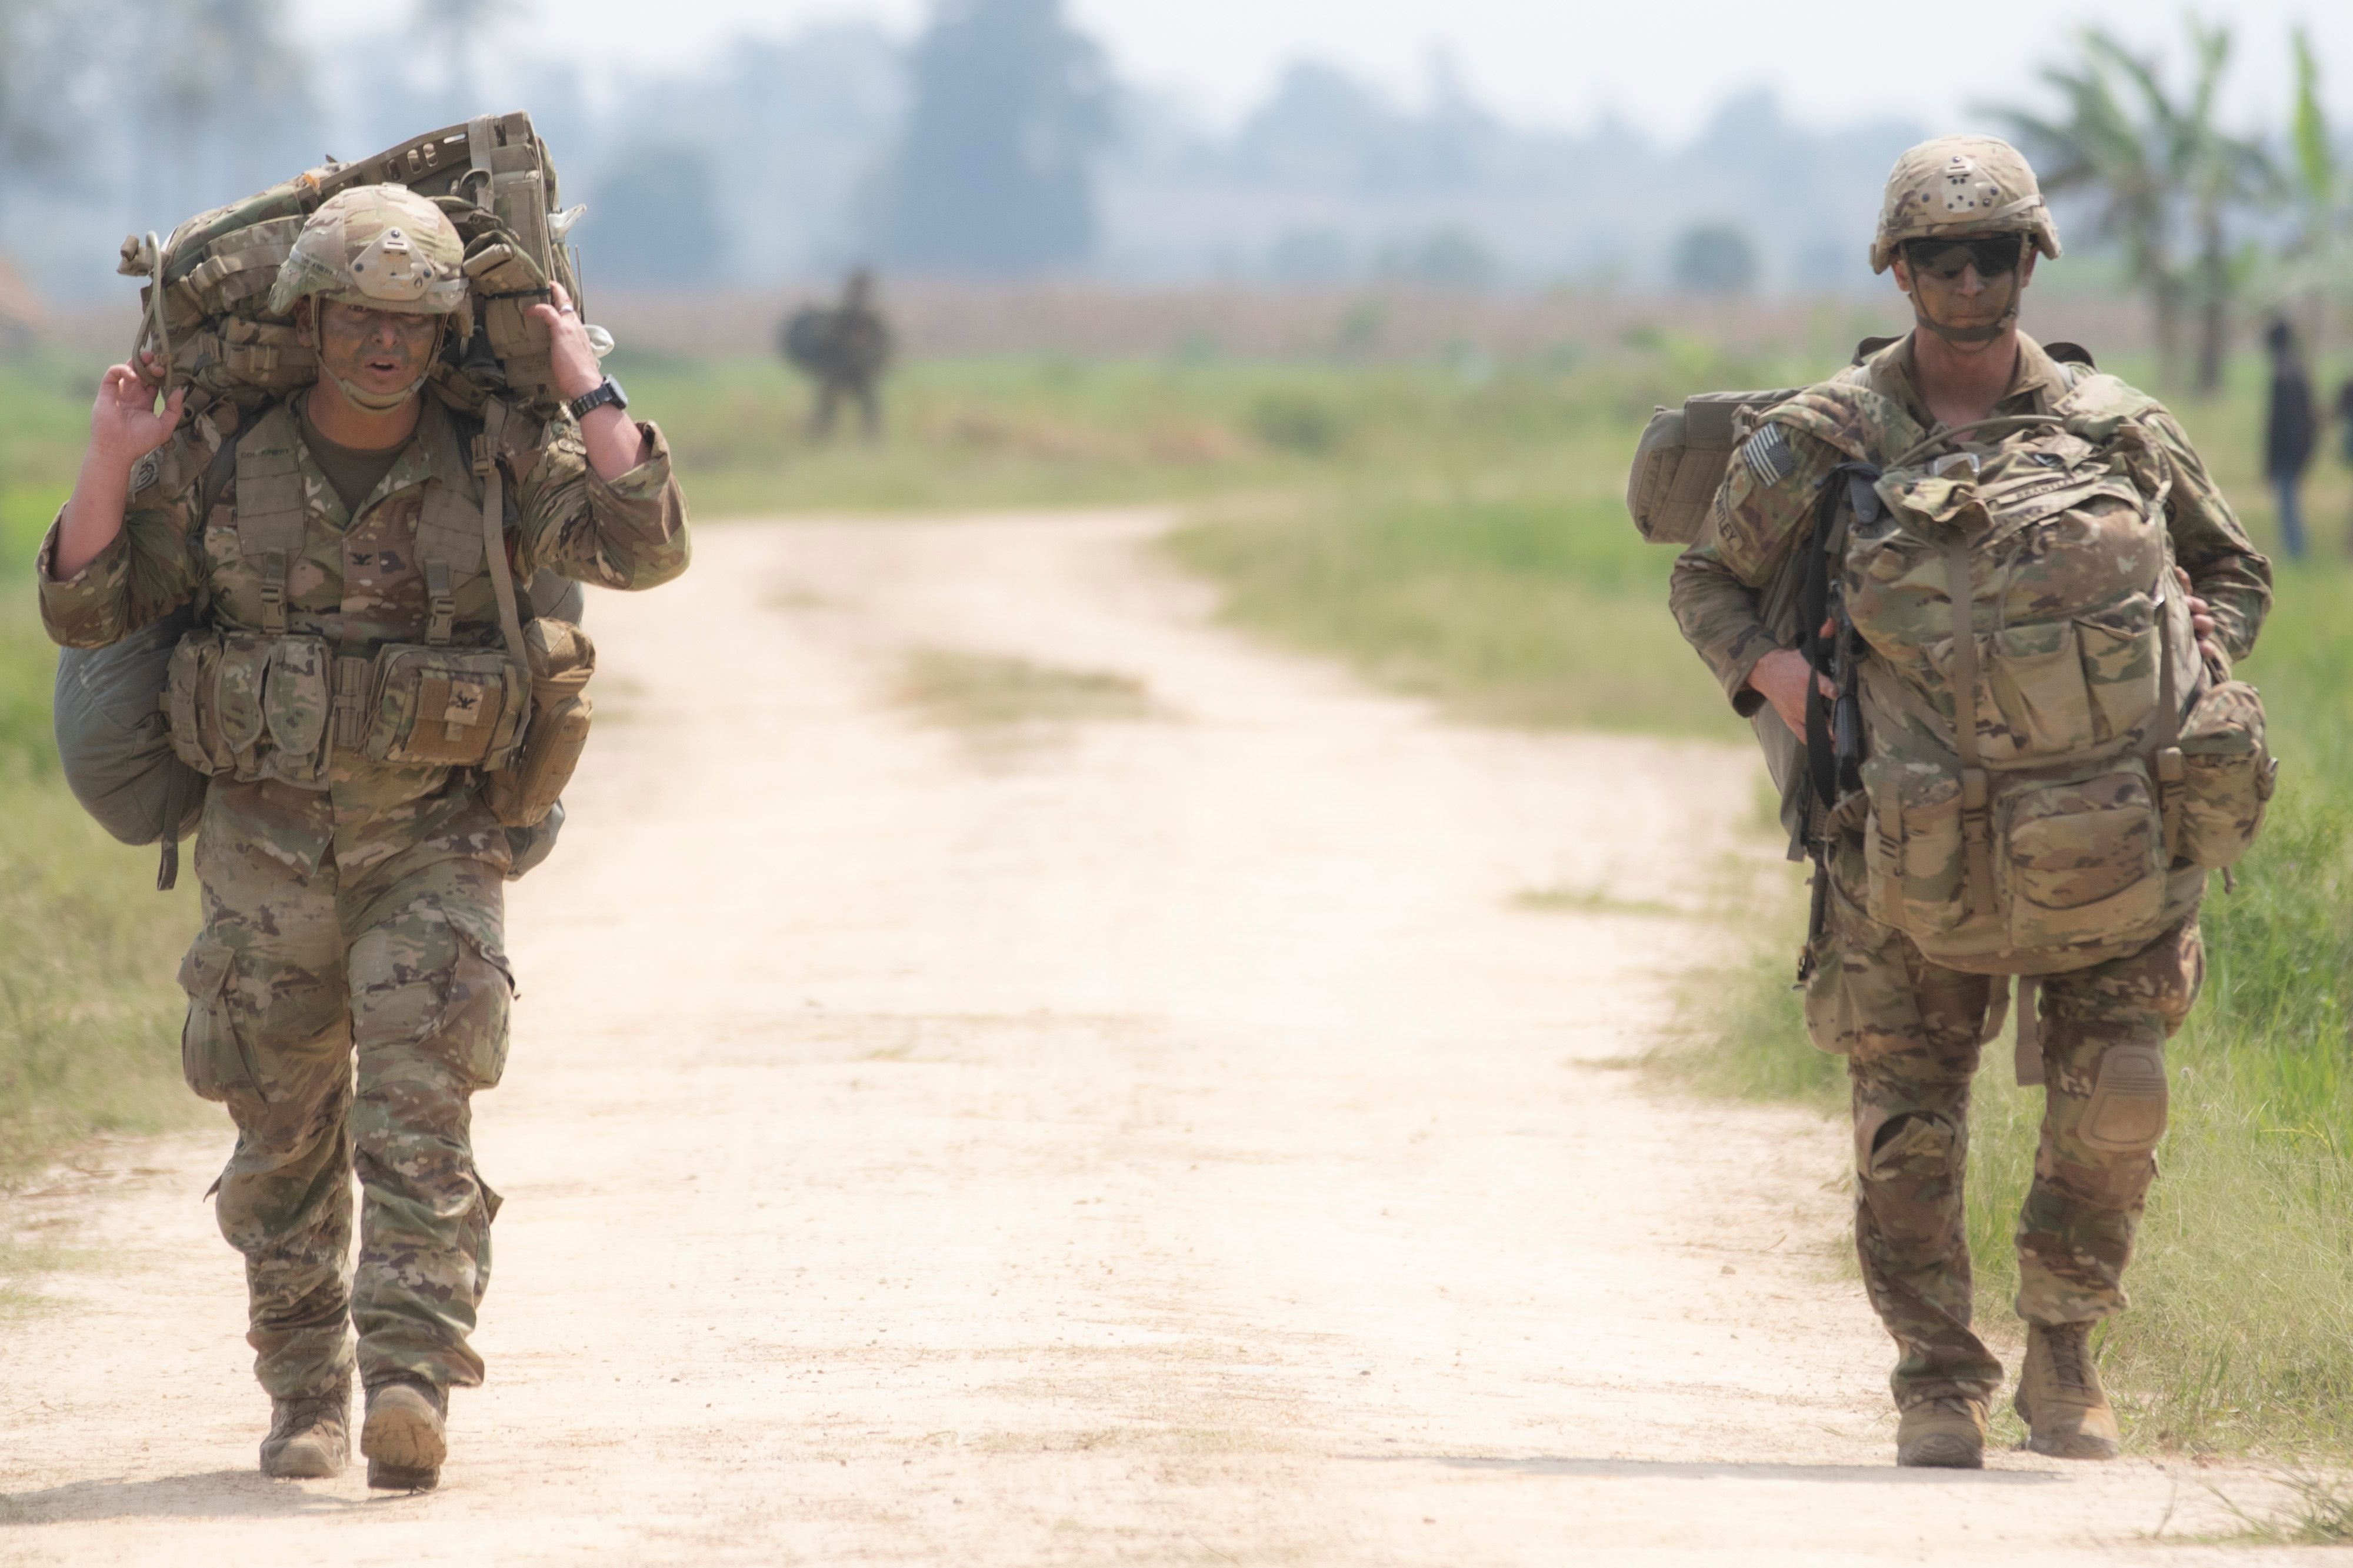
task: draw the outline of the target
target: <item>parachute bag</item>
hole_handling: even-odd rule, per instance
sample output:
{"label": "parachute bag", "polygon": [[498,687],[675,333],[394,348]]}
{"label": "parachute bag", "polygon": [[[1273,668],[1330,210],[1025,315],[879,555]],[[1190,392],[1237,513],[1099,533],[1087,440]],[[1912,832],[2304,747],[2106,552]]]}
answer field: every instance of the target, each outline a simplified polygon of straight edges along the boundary
{"label": "parachute bag", "polygon": [[177,844],[195,829],[210,776],[190,768],[174,755],[171,727],[157,698],[179,640],[194,623],[193,606],[185,606],[104,649],[60,648],[53,698],[53,729],[65,776],[79,803],[111,836],[130,846],[162,845],[158,886],[167,889],[176,882]]}

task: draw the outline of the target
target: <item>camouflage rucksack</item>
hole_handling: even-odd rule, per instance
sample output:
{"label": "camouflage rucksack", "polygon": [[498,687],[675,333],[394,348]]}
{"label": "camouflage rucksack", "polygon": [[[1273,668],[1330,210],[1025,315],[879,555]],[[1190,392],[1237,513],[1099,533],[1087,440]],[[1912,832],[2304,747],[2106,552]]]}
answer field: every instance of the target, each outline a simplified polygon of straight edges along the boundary
{"label": "camouflage rucksack", "polygon": [[[203,483],[209,494],[224,484],[237,435],[267,406],[316,380],[316,357],[299,342],[292,317],[268,310],[272,288],[309,216],[332,196],[363,185],[398,184],[430,199],[451,221],[463,243],[471,334],[448,341],[427,376],[433,392],[462,416],[479,416],[493,395],[543,425],[563,401],[553,384],[546,328],[524,312],[560,282],[578,305],[577,258],[563,240],[585,208],[558,213],[554,163],[524,113],[515,112],[438,130],[354,163],[332,163],[180,225],[167,240],[126,238],[118,271],[150,280],[141,293],[144,319],[132,357],[152,349],[165,364],[164,391],[187,386],[182,434],[144,458],[136,485]],[[155,700],[192,612],[185,612],[106,648],[60,650],[53,719],[67,780],[90,813],[122,842],[162,845],[159,888],[175,881],[177,840],[194,828],[207,780],[178,759]],[[545,571],[524,588],[536,618],[578,622],[579,585]],[[517,876],[545,857],[563,819],[558,805],[532,826],[508,827]]]}
{"label": "camouflage rucksack", "polygon": [[1838,783],[1835,816],[1863,828],[1869,916],[1906,932],[1933,963],[1976,973],[2040,974],[2082,968],[2138,949],[2189,910],[2208,868],[2230,866],[2254,838],[2274,781],[2254,689],[2204,668],[2177,583],[2164,510],[2170,483],[2165,458],[2140,418],[2157,405],[2109,375],[2082,377],[2048,416],[2004,416],[1931,436],[1890,399],[1844,380],[1814,387],[1766,414],[1764,422],[1813,434],[1850,458],[1843,491],[1817,532],[1843,615],[1862,742],[1859,767]]}
{"label": "camouflage rucksack", "polygon": [[308,216],[328,198],[357,185],[396,183],[435,201],[463,239],[474,326],[470,338],[447,345],[430,382],[448,405],[473,415],[493,393],[527,410],[549,413],[562,401],[553,384],[546,328],[524,311],[550,297],[549,281],[560,282],[583,310],[575,255],[563,240],[585,208],[558,213],[555,165],[524,112],[482,117],[416,138],[370,158],[311,169],[258,195],[191,218],[160,244],[153,235],[125,238],[118,271],[150,280],[141,292],[144,318],[135,352],[153,349],[167,364],[165,389],[190,387],[184,420],[227,437],[262,405],[315,380],[316,358],[299,342],[292,319],[268,311],[269,291]]}

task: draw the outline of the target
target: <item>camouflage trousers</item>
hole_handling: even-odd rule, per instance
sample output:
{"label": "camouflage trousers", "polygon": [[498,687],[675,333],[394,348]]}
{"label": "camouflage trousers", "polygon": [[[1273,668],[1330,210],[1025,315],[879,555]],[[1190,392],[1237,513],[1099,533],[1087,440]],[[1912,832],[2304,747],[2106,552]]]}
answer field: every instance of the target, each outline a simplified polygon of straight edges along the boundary
{"label": "camouflage trousers", "polygon": [[[340,876],[331,851],[314,871],[300,870],[208,808],[196,845],[206,923],[182,966],[190,1005],[183,1039],[184,1069],[192,1089],[227,1106],[238,1131],[234,1153],[216,1185],[219,1228],[246,1260],[257,1377],[273,1397],[297,1397],[341,1384],[355,1359],[366,1384],[409,1373],[445,1386],[480,1384],[483,1364],[467,1342],[491,1272],[490,1226],[500,1200],[478,1177],[470,1141],[471,1093],[495,1084],[503,1069],[512,986],[501,952],[502,873],[490,862],[417,848]],[[357,1268],[351,1259],[353,1170],[363,1190]]]}
{"label": "camouflage trousers", "polygon": [[[1969,1092],[1982,1046],[2001,1028],[2007,1011],[2008,978],[1966,973],[1930,963],[1908,938],[1844,906],[1807,1000],[1808,1026],[1818,1047],[1849,1057],[1857,1163],[1856,1244],[1868,1295],[1900,1352],[1891,1382],[1898,1406],[1955,1394],[1990,1400],[2003,1383],[2002,1366],[1971,1330],[1972,1276],[1964,1208]],[[2047,1325],[2103,1320],[2128,1308],[2122,1280],[2156,1167],[2153,1148],[2164,1122],[2163,1042],[2184,1020],[2202,981],[2202,950],[2194,911],[2138,952],[2042,981],[2039,1005],[2047,1093],[2033,1177],[2015,1229],[2021,1283],[2015,1309],[2026,1322]]]}

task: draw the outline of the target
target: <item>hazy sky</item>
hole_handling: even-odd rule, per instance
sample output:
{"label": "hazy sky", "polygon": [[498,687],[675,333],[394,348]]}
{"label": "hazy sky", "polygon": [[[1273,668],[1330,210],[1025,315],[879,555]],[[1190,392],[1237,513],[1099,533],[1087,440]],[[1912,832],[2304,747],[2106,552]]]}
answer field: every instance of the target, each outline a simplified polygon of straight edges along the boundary
{"label": "hazy sky", "polygon": [[[1659,134],[1688,133],[1728,91],[1769,85],[1798,118],[1830,125],[1895,111],[1943,127],[1965,120],[1968,104],[2027,92],[2034,67],[2064,47],[2072,30],[2092,21],[2182,54],[2179,9],[2127,0],[1913,0],[1868,5],[1845,0],[1649,0],[1600,5],[1533,0],[1071,0],[1075,17],[1105,44],[1125,78],[1181,91],[1209,117],[1223,121],[1257,100],[1287,60],[1307,55],[1338,62],[1418,99],[1433,47],[1450,49],[1477,95],[1521,122],[1581,127],[1607,110]],[[781,37],[811,21],[868,16],[903,32],[920,24],[927,0],[518,0],[514,33],[540,35],[548,49],[607,71],[665,68],[710,55],[742,32]],[[2323,61],[2325,90],[2341,130],[2353,117],[2353,5],[2341,0],[2232,0],[2206,9],[2232,18],[2238,41],[2231,97],[2234,120],[2282,123],[2290,95],[2287,30],[2298,18],[2309,21]],[[292,0],[304,26],[322,40],[348,35],[394,6],[351,6],[346,0]]]}

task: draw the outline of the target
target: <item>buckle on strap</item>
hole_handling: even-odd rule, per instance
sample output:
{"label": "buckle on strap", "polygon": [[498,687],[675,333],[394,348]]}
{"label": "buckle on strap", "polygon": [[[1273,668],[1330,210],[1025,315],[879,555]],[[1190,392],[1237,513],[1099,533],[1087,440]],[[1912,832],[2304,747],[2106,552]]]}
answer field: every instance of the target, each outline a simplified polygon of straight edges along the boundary
{"label": "buckle on strap", "polygon": [[339,658],[334,660],[332,705],[334,745],[339,749],[358,749],[364,744],[373,717],[371,697],[375,659],[363,658]]}
{"label": "buckle on strap", "polygon": [[447,563],[439,560],[428,560],[423,563],[430,613],[426,637],[427,645],[438,647],[449,645],[454,632],[455,606],[449,567]]}
{"label": "buckle on strap", "polygon": [[264,631],[281,635],[288,627],[285,604],[288,567],[286,552],[280,549],[266,552],[264,558],[264,578],[259,594]]}

